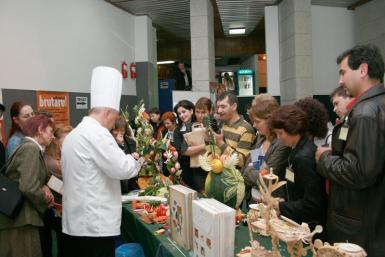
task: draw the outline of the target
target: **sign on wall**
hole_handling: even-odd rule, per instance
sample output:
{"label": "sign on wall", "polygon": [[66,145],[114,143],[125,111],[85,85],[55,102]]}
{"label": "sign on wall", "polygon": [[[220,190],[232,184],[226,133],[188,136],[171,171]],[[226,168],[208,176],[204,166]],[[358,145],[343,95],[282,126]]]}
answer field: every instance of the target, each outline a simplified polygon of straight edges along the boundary
{"label": "sign on wall", "polygon": [[44,110],[52,114],[56,124],[61,124],[70,125],[69,104],[69,93],[62,92],[40,91],[36,91],[37,102],[36,109],[39,113],[39,111]]}
{"label": "sign on wall", "polygon": [[81,96],[76,96],[76,109],[88,109],[88,97],[84,96],[85,97]]}

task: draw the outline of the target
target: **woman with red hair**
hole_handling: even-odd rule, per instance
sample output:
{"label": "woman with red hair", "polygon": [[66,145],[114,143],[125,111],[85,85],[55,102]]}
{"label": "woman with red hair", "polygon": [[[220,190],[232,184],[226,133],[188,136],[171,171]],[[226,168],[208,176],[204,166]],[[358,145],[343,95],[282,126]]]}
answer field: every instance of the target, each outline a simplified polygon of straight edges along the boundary
{"label": "woman with red hair", "polygon": [[176,125],[176,118],[173,112],[166,112],[161,116],[161,120],[165,128],[166,128],[163,138],[165,137],[169,140],[170,140],[171,145],[173,142],[173,133],[175,129]]}
{"label": "woman with red hair", "polygon": [[[173,145],[174,141],[174,132],[176,125],[176,118],[174,113],[172,112],[166,112],[162,114],[161,119],[162,122],[165,128],[163,131],[164,132],[162,136],[163,139],[167,141],[167,144],[169,144]],[[165,176],[169,176],[171,174],[170,173],[165,165],[162,166],[162,171]],[[167,158],[163,157],[163,162],[167,160],[165,159]]]}
{"label": "woman with red hair", "polygon": [[9,133],[8,142],[6,148],[5,159],[6,157],[6,161],[19,144],[20,145],[25,135],[24,134],[21,129],[25,123],[29,118],[34,116],[33,110],[31,106],[23,102],[14,102],[10,109],[10,114],[12,125]]}
{"label": "woman with red hair", "polygon": [[54,123],[44,115],[37,115],[27,120],[22,128],[25,136],[20,146],[17,147],[9,158],[7,169],[4,174],[11,180],[18,182],[20,190],[25,198],[19,214],[16,218],[12,219],[0,213],[0,256],[15,257],[24,256],[22,257],[42,256],[41,246],[39,232],[39,228],[43,226],[43,221],[42,216],[49,206],[53,204],[54,197],[49,189],[45,184],[47,180],[48,173],[44,161],[43,152],[45,147],[49,145],[53,138]]}

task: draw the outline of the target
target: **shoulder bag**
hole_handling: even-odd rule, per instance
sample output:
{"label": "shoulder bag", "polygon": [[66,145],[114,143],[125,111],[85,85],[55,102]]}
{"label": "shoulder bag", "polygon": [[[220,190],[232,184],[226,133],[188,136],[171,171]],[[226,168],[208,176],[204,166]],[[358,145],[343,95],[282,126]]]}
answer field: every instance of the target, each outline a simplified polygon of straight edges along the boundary
{"label": "shoulder bag", "polygon": [[[23,204],[23,195],[19,188],[19,183],[11,180],[2,173],[6,170],[5,164],[0,171],[0,212],[4,214],[10,218],[16,218],[19,213]],[[16,151],[12,155],[7,163],[11,163],[16,152]]]}

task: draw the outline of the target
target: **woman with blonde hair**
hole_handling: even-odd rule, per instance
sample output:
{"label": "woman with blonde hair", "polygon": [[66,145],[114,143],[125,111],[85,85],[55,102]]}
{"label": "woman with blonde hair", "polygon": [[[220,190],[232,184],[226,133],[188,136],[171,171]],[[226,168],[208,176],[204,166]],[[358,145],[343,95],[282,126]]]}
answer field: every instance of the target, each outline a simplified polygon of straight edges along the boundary
{"label": "woman with blonde hair", "polygon": [[[62,257],[63,241],[63,235],[61,227],[61,215],[62,195],[54,191],[53,190],[54,200],[54,206],[45,213],[43,218],[44,222],[44,228],[40,230],[40,234],[42,241],[42,246],[43,256],[51,256],[52,248],[52,243],[51,228],[56,232],[57,247],[58,257]],[[61,162],[61,148],[65,138],[73,129],[71,126],[61,124],[55,127],[54,134],[54,138],[50,144],[46,148],[44,156],[44,160],[46,165],[49,177],[54,176],[62,181]]]}
{"label": "woman with blonde hair", "polygon": [[45,153],[45,160],[49,174],[49,175],[53,175],[59,178],[60,179],[62,179],[61,169],[60,165],[61,155],[61,148],[65,138],[72,130],[73,129],[71,126],[65,125],[59,125],[55,127],[54,135],[54,139],[49,146],[47,146]]}

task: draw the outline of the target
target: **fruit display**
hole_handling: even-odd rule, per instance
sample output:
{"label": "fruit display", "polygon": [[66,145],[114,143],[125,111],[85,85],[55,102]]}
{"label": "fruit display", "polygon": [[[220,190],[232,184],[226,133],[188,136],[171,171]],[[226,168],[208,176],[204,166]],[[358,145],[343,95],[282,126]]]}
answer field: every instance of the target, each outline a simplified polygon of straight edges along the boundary
{"label": "fruit display", "polygon": [[205,183],[205,192],[207,197],[215,198],[217,200],[233,208],[238,208],[240,205],[244,197],[245,189],[244,180],[241,173],[236,167],[239,161],[237,154],[227,155],[221,155],[221,151],[215,144],[214,132],[211,127],[210,122],[208,117],[204,117],[204,124],[209,134],[210,143],[205,154],[199,156],[199,163],[202,169],[208,172],[208,174]]}

